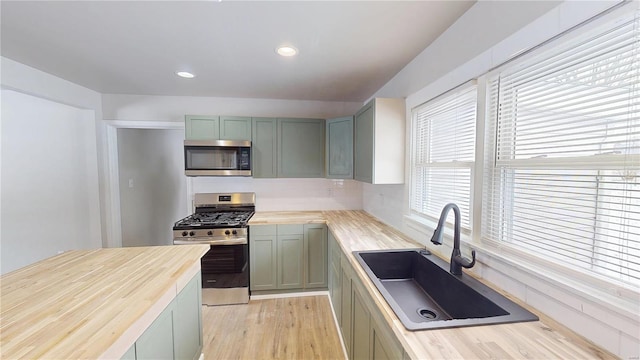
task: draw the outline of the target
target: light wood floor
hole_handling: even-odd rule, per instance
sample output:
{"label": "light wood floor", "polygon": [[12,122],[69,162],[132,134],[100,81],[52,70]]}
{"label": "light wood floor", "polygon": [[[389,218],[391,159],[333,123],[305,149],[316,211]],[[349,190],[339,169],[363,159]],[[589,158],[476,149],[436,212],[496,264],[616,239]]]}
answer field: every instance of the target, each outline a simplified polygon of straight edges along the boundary
{"label": "light wood floor", "polygon": [[203,351],[205,360],[224,359],[345,359],[333,317],[328,296],[309,296],[302,297],[261,300],[252,300],[246,305],[212,306],[203,306]]}

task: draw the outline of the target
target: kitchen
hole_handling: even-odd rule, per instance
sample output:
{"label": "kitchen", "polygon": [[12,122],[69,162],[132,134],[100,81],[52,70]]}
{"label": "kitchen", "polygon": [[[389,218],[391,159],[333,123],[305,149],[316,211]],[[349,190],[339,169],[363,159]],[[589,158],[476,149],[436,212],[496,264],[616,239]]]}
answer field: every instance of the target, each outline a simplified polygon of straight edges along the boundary
{"label": "kitchen", "polygon": [[[42,258],[54,255],[59,250],[118,246],[118,232],[111,226],[119,221],[110,179],[108,150],[114,134],[121,127],[158,128],[179,128],[186,114],[220,114],[262,116],[331,118],[354,113],[363,105],[364,101],[325,101],[246,99],[238,98],[141,95],[120,95],[87,90],[4,57],[2,61],[3,109],[3,232],[2,237],[3,263],[7,263],[7,250],[14,256],[23,256],[11,239],[21,235],[10,232],[14,210],[5,209],[5,204],[18,205],[38,201],[34,197],[15,199],[4,188],[14,184],[4,182],[12,168],[5,158],[10,152],[5,134],[5,105],[22,101],[34,108],[44,107],[9,93],[11,89],[82,109],[78,117],[96,118],[95,129],[83,129],[88,133],[97,132],[96,143],[85,145],[93,149],[93,158],[79,160],[86,161],[90,170],[80,183],[89,188],[87,197],[78,200],[88,203],[86,230],[80,235],[92,239],[68,244],[69,239],[61,239],[60,248],[47,248],[50,244],[40,244],[37,236],[22,240],[32,248],[43,248]],[[604,10],[610,3],[563,3],[556,8],[552,3],[541,9],[530,3],[529,11],[516,11],[518,5],[486,3],[473,5],[463,18],[448,30],[385,86],[373,90],[372,97],[407,97],[407,111],[489,69],[523,48],[532,47],[560,32]],[[181,207],[184,216],[188,215],[193,194],[222,188],[226,191],[256,191],[258,211],[287,210],[327,210],[362,209],[426,245],[430,236],[426,231],[416,230],[416,225],[405,221],[407,185],[373,185],[350,180],[308,179],[263,179],[199,178],[187,183],[188,196],[184,196]],[[527,273],[518,273],[518,279],[507,276],[515,270],[497,259],[492,259],[494,267],[485,267],[482,276],[513,293],[540,292],[554,295],[539,298],[534,307],[546,313],[620,357],[631,357],[637,354],[637,317],[624,318],[619,312],[608,309],[607,302],[588,301],[559,286],[543,282]],[[485,29],[489,33],[495,30],[494,44],[483,44],[469,34],[486,16],[495,16],[494,28]],[[53,179],[35,179],[26,175],[19,181],[26,188],[48,189]],[[530,12],[529,18],[507,24],[504,13]],[[465,50],[447,46],[458,41],[461,37],[469,42]],[[53,227],[54,232],[63,234],[70,229]],[[593,318],[607,319],[607,325]],[[448,256],[449,250],[441,250],[444,257]],[[23,207],[22,212],[35,211]],[[421,68],[431,68],[427,74]],[[24,227],[29,223],[18,222]]]}

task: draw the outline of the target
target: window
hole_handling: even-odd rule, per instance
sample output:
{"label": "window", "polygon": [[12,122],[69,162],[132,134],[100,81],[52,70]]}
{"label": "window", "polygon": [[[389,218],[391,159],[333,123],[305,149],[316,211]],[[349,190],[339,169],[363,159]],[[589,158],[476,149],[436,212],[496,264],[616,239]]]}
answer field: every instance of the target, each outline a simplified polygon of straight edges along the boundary
{"label": "window", "polygon": [[413,121],[414,147],[412,164],[411,210],[413,214],[438,219],[443,207],[450,202],[456,203],[460,209],[462,228],[470,230],[471,189],[472,173],[475,157],[476,118],[477,90],[475,84],[433,100],[413,110]]}
{"label": "window", "polygon": [[522,60],[519,64],[507,66],[489,75],[489,114],[485,144],[487,149],[484,177],[482,240],[498,241],[581,270],[632,284],[640,284],[640,22],[637,18],[617,22],[539,54]]}

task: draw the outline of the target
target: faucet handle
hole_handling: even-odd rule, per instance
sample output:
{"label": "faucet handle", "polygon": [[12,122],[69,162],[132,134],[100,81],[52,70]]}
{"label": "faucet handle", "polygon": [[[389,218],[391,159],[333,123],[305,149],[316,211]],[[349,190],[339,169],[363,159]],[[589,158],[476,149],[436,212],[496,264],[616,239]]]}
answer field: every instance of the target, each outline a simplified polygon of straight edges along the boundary
{"label": "faucet handle", "polygon": [[472,250],[472,260],[468,260],[468,259],[461,256],[456,256],[456,257],[455,261],[463,267],[468,269],[474,266],[476,261],[476,254],[475,250]]}

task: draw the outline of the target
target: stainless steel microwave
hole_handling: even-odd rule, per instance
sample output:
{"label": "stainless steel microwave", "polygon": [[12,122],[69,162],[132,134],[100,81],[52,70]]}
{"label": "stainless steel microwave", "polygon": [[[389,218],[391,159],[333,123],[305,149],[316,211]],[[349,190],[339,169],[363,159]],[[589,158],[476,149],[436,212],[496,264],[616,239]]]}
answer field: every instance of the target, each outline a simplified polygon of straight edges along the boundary
{"label": "stainless steel microwave", "polygon": [[251,176],[251,141],[221,140],[184,140],[185,175],[190,176]]}

